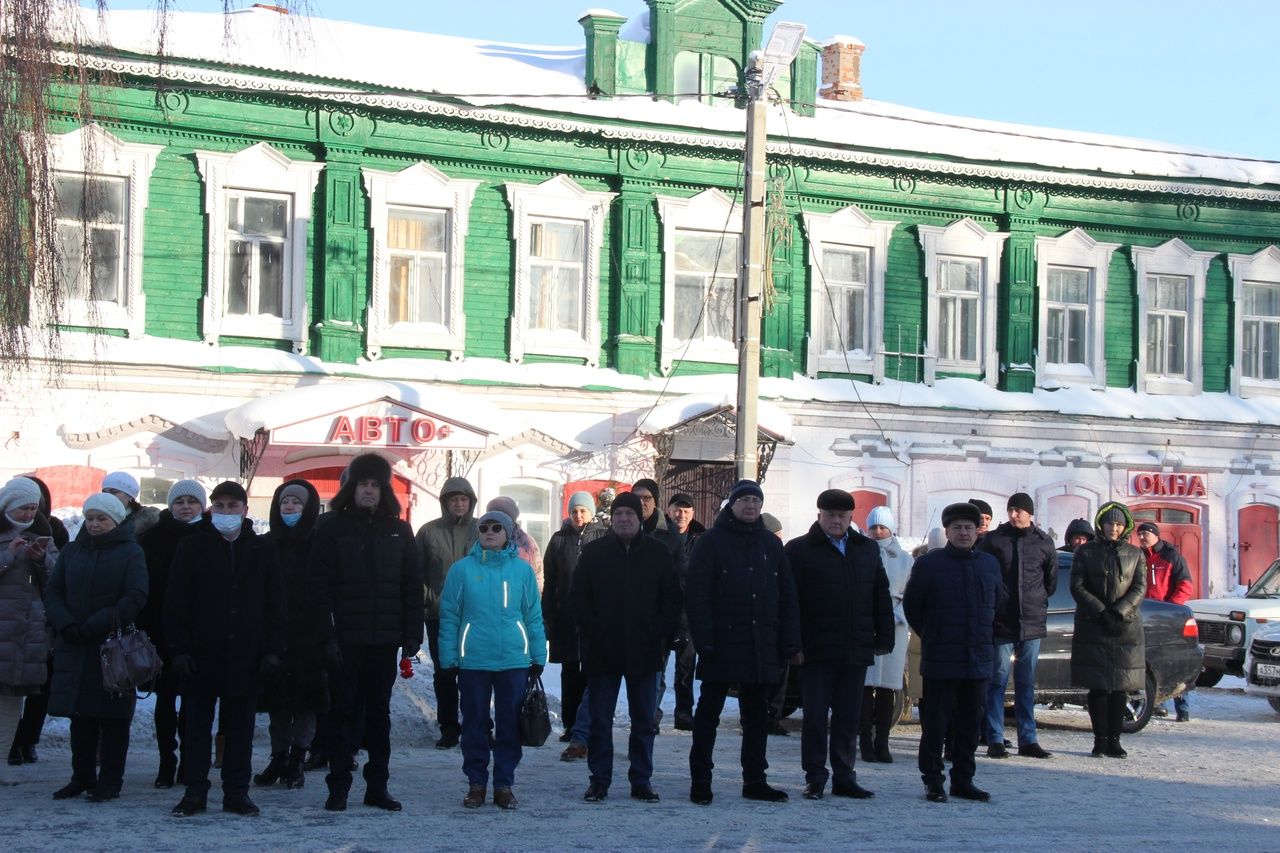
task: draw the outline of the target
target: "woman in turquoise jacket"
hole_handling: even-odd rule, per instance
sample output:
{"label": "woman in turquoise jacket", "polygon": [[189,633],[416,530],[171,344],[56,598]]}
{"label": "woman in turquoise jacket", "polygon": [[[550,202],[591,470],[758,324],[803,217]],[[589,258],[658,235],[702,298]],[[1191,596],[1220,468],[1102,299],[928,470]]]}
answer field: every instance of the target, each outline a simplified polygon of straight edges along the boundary
{"label": "woman in turquoise jacket", "polygon": [[[522,755],[517,716],[530,677],[540,675],[548,657],[540,601],[534,570],[517,553],[511,537],[515,522],[504,512],[490,511],[478,521],[478,540],[467,556],[450,566],[441,595],[439,644],[441,669],[457,670],[462,720],[461,746],[469,789],[463,805],[475,809],[485,802],[490,752],[493,756],[494,805],[511,810],[518,804],[512,790],[515,769]],[[489,741],[491,698],[494,706],[494,740]]]}

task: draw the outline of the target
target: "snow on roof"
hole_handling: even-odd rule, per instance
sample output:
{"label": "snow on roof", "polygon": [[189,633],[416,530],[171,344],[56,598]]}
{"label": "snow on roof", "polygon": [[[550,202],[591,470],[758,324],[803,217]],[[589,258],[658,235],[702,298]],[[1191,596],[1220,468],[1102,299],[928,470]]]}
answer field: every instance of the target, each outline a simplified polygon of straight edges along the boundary
{"label": "snow on roof", "polygon": [[[736,407],[736,393],[708,394],[704,393],[684,396],[656,406],[637,424],[636,431],[641,434],[657,433],[704,413],[727,407]],[[784,439],[792,440],[792,422],[790,416],[779,406],[760,399],[757,406],[758,425]],[[725,381],[723,376],[720,385]]]}
{"label": "snow on roof", "polygon": [[848,35],[838,34],[829,37],[821,42],[822,47],[826,47],[835,44],[848,44],[860,46],[865,46],[863,42],[856,37]]}
{"label": "snow on roof", "polygon": [[[687,100],[678,104],[644,98],[588,99],[584,86],[585,48],[511,44],[383,28],[331,20],[282,15],[266,9],[251,9],[228,17],[206,13],[173,13],[165,43],[169,60],[210,61],[286,75],[304,75],[348,81],[358,90],[374,86],[414,93],[449,95],[474,104],[569,114],[588,119],[587,129],[600,129],[591,119],[614,119],[621,122],[681,126],[695,132],[742,136],[744,120],[738,111]],[[804,156],[832,157],[849,150],[905,152],[975,161],[1073,170],[1095,174],[1165,178],[1200,178],[1245,185],[1280,184],[1280,163],[1167,143],[950,116],[877,101],[849,103],[818,100],[817,116],[772,115],[773,146],[811,143],[821,148]],[[155,13],[150,11],[111,11],[100,17],[91,9],[80,9],[80,24],[90,37],[119,50],[147,56],[155,52]],[[648,10],[630,18],[621,37],[648,41]],[[275,87],[288,88],[287,81],[275,80]]]}

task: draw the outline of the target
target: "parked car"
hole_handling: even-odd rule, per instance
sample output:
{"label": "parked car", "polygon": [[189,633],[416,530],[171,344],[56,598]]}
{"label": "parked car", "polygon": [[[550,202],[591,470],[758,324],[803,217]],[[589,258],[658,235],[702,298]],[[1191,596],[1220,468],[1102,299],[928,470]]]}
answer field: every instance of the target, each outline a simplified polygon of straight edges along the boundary
{"label": "parked car", "polygon": [[[1159,704],[1188,690],[1201,670],[1204,653],[1199,643],[1196,619],[1188,606],[1148,599],[1143,601],[1141,609],[1146,645],[1146,681],[1144,689],[1131,694],[1123,731],[1132,734],[1144,728]],[[1059,585],[1048,603],[1047,635],[1041,642],[1037,671],[1036,703],[1086,705],[1087,690],[1072,685],[1070,670],[1071,642],[1074,630],[1075,601],[1070,594],[1071,553],[1059,552]],[[918,641],[913,640],[908,656],[907,692],[912,701],[919,701],[920,691]],[[1006,699],[1011,703],[1013,682],[1011,678]]]}
{"label": "parked car", "polygon": [[1245,664],[1246,692],[1265,697],[1275,711],[1280,714],[1280,625],[1270,625],[1261,628],[1255,633],[1246,654]]}
{"label": "parked car", "polygon": [[1196,682],[1198,686],[1214,686],[1225,673],[1244,678],[1246,652],[1255,633],[1261,626],[1280,621],[1280,560],[1277,560],[1256,580],[1243,597],[1198,599],[1187,602],[1195,614],[1205,652],[1204,668]]}

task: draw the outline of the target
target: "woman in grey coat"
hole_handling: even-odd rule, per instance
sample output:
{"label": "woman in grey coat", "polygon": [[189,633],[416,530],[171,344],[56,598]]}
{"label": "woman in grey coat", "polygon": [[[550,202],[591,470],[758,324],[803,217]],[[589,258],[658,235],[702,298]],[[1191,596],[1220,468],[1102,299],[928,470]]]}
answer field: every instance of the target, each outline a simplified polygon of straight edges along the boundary
{"label": "woman in grey coat", "polygon": [[1145,641],[1140,609],[1146,590],[1145,560],[1140,550],[1126,541],[1135,524],[1127,506],[1111,501],[1099,508],[1095,521],[1098,537],[1074,551],[1070,589],[1076,604],[1071,659],[1072,684],[1088,688],[1088,708],[1094,734],[1093,757],[1127,758],[1119,740],[1128,692],[1143,689],[1145,678]]}
{"label": "woman in grey coat", "polygon": [[126,627],[136,619],[147,599],[148,575],[144,552],[134,540],[133,528],[122,524],[126,515],[125,507],[114,497],[103,492],[90,496],[83,506],[84,523],[75,540],[60,555],[45,593],[45,607],[50,624],[57,634],[54,650],[54,671],[49,708],[50,714],[71,718],[72,780],[52,795],[56,799],[68,799],[88,791],[90,801],[101,802],[119,797],[129,741],[129,728],[137,701],[133,692],[120,696],[104,688],[98,649],[113,628],[113,618]]}

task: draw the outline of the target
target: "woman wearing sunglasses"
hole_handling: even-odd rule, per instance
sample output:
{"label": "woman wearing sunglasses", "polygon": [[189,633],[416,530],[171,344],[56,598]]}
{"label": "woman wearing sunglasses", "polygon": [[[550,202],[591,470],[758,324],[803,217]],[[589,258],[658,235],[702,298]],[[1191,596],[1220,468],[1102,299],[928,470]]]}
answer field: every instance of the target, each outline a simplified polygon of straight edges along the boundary
{"label": "woman wearing sunglasses", "polygon": [[[485,802],[490,752],[493,758],[494,804],[507,810],[518,805],[512,790],[515,769],[522,755],[518,726],[518,712],[530,676],[541,675],[547,656],[540,597],[533,567],[518,556],[512,537],[515,524],[510,516],[500,511],[489,511],[478,520],[478,540],[468,554],[449,569],[441,596],[439,645],[441,669],[457,670],[462,720],[461,746],[469,788],[463,806],[476,809]],[[492,747],[489,738],[491,699],[495,715]]]}

